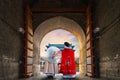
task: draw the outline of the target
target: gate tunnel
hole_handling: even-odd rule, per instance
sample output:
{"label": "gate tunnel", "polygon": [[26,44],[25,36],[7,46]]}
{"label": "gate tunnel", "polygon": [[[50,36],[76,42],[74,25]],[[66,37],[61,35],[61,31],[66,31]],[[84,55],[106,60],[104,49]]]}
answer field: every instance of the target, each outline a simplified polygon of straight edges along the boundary
{"label": "gate tunnel", "polygon": [[79,53],[80,51],[79,56],[80,54],[79,60],[80,58],[79,62],[80,62],[79,64],[80,76],[84,76],[86,73],[86,41],[85,34],[82,29],[81,26],[74,21],[65,17],[59,16],[55,17],[54,17],[45,21],[38,26],[34,33],[33,41],[34,45],[34,50],[33,65],[33,75],[38,76],[36,75],[41,75],[39,74],[40,72],[40,67],[39,65],[40,53],[41,55],[40,50],[40,44],[44,36],[49,32],[56,29],[62,29],[66,30],[70,32],[74,35],[75,35],[75,36],[78,40],[80,46]]}

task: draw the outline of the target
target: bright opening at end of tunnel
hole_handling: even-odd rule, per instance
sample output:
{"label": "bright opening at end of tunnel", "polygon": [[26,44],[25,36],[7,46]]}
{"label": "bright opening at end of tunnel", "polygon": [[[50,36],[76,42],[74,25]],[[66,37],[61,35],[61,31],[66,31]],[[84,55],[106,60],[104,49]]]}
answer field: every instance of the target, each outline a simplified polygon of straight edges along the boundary
{"label": "bright opening at end of tunnel", "polygon": [[76,72],[79,72],[79,68],[78,64],[79,66],[79,61],[80,47],[77,39],[71,32],[61,29],[58,29],[54,30],[46,34],[43,38],[40,45],[40,59],[43,59],[39,61],[46,60],[46,53],[47,47],[45,46],[48,46],[50,44],[58,44],[59,45],[60,44],[64,44],[64,42],[68,42],[74,46],[73,51],[74,49],[74,53],[76,65]]}
{"label": "bright opening at end of tunnel", "polygon": [[68,42],[74,46],[73,50],[75,50],[75,57],[76,59],[80,57],[79,56],[80,51],[79,53],[80,49],[79,51],[80,48],[77,38],[71,33],[65,30],[61,29],[57,29],[55,30],[54,30],[48,33],[44,36],[40,45],[40,51],[41,49],[40,55],[42,58],[46,58],[46,53],[47,47],[46,46],[50,44],[64,44],[64,42]]}

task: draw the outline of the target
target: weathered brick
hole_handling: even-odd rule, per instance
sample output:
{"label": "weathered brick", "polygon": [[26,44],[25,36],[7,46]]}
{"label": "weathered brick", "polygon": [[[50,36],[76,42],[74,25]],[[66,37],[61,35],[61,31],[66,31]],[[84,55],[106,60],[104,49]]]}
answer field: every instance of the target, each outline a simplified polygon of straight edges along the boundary
{"label": "weathered brick", "polygon": [[100,35],[101,37],[98,42],[97,44],[99,44],[99,52],[98,52],[100,56],[99,55],[100,59],[100,75],[101,77],[105,77],[109,78],[116,79],[119,77],[120,79],[120,74],[119,72],[120,68],[119,64],[120,58],[119,60],[120,56],[120,51],[119,53],[120,49],[119,47],[120,43],[120,9],[119,11],[120,4],[119,6],[120,2],[120,1],[116,0],[98,0],[100,1],[94,0],[94,2],[96,6],[94,7],[93,14],[94,14],[93,17],[93,23],[96,23],[92,25],[95,27],[100,27],[101,31],[101,35]]}

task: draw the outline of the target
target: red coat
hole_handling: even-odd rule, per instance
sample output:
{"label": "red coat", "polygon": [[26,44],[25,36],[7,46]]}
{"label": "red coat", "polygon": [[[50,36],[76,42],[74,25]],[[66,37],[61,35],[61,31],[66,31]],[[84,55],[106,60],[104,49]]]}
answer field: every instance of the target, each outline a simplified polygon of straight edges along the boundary
{"label": "red coat", "polygon": [[62,50],[62,55],[60,68],[60,72],[64,74],[62,75],[65,75],[72,74],[70,75],[74,74],[72,75],[76,74],[76,68],[75,64],[74,51],[73,50],[68,48],[64,48],[64,50]]}

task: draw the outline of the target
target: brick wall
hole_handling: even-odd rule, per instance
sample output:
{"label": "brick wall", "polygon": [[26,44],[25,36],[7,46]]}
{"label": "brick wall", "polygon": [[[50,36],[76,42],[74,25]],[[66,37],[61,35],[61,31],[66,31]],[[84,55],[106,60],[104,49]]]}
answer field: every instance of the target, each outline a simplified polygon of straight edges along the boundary
{"label": "brick wall", "polygon": [[13,1],[7,0],[0,0],[0,80],[15,80],[19,77],[22,77],[23,69],[23,65],[22,61],[23,61],[22,57],[24,53],[24,34],[23,34],[18,31],[19,27],[24,27],[23,16],[24,16],[23,13],[23,1],[21,0],[11,0]]}
{"label": "brick wall", "polygon": [[[117,80],[115,79],[120,79],[120,64],[119,66],[120,62],[120,11],[119,9],[120,5],[120,1],[118,0],[94,0],[93,9],[93,25],[94,29],[96,27],[100,27],[101,31],[100,30],[100,35],[99,40],[98,38],[96,45],[97,43],[97,48],[98,48],[100,49],[96,49],[96,53],[94,53],[99,55],[100,65],[99,63],[100,71],[100,77],[111,78],[113,80],[113,79]],[[95,36],[95,33],[94,34]]]}

